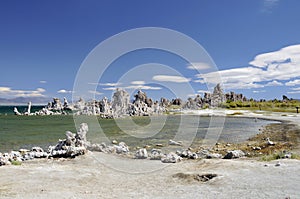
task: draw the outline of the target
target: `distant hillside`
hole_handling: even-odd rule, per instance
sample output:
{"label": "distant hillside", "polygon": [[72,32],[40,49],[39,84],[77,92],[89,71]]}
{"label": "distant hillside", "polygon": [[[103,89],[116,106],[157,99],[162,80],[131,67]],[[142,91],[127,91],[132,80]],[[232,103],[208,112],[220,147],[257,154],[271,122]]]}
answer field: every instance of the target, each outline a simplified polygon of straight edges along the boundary
{"label": "distant hillside", "polygon": [[4,98],[0,98],[0,105],[26,105],[30,100],[32,103],[33,104],[40,105],[44,105],[48,103],[48,102],[52,100],[51,98],[47,97],[19,97],[15,98],[9,99]]}

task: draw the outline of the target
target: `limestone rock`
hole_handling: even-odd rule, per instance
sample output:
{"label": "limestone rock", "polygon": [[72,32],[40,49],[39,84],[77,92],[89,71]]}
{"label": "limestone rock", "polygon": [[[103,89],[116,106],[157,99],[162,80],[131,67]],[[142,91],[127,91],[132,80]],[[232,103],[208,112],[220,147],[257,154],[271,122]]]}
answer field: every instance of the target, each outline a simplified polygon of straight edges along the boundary
{"label": "limestone rock", "polygon": [[135,157],[135,158],[140,159],[147,159],[148,158],[148,154],[146,149],[145,148],[141,148],[143,149],[140,149],[136,152]]}
{"label": "limestone rock", "polygon": [[198,155],[195,153],[187,149],[188,150],[178,151],[175,153],[181,157],[191,159],[198,159]]}
{"label": "limestone rock", "polygon": [[176,163],[181,161],[183,159],[175,153],[171,152],[170,153],[163,157],[161,160],[163,163]]}
{"label": "limestone rock", "polygon": [[228,152],[224,157],[224,159],[229,159],[240,158],[245,156],[245,153],[243,151],[239,150],[234,150],[232,151],[228,151]]}
{"label": "limestone rock", "polygon": [[124,142],[120,142],[118,146],[116,145],[114,145],[115,149],[116,149],[116,153],[121,154],[121,153],[124,154],[129,153],[129,148]]}
{"label": "limestone rock", "polygon": [[121,117],[128,114],[128,110],[130,101],[130,97],[128,93],[124,90],[117,88],[116,92],[113,95],[112,105],[112,109],[114,117]]}
{"label": "limestone rock", "polygon": [[174,145],[181,146],[182,145],[181,142],[177,142],[173,140],[169,140],[169,145]]}
{"label": "limestone rock", "polygon": [[164,155],[160,149],[152,149],[151,152],[150,156],[150,160],[161,160],[164,156]]}

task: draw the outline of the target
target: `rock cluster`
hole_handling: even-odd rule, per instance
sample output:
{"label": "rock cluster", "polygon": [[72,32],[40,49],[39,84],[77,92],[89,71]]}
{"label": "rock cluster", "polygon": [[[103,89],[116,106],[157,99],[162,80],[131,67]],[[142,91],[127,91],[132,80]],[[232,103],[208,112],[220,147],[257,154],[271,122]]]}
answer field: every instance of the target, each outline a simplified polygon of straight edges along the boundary
{"label": "rock cluster", "polygon": [[82,123],[78,132],[75,134],[69,131],[66,132],[66,139],[62,140],[59,141],[56,146],[50,146],[47,152],[51,155],[49,156],[58,157],[74,157],[76,156],[85,154],[87,150],[87,146],[91,144],[86,140],[86,135],[88,131],[88,126],[86,123]]}
{"label": "rock cluster", "polygon": [[169,153],[163,157],[162,157],[161,161],[164,163],[176,163],[181,161],[183,159],[175,153],[173,152],[171,152]]}
{"label": "rock cluster", "polygon": [[91,144],[86,140],[86,135],[88,131],[88,126],[85,122],[80,125],[79,131],[75,134],[69,131],[66,132],[66,138],[63,140],[59,140],[55,146],[50,146],[47,152],[40,147],[32,147],[31,150],[23,149],[18,150],[20,151],[12,151],[9,153],[0,153],[0,166],[4,165],[8,165],[16,163],[20,163],[23,161],[30,160],[36,158],[46,158],[57,157],[72,158],[76,156],[85,154],[87,151],[87,147]]}
{"label": "rock cluster", "polygon": [[247,101],[246,97],[241,94],[237,94],[233,92],[231,92],[224,94],[224,92],[221,86],[221,84],[217,84],[214,88],[213,93],[207,93],[209,92],[204,93],[204,95],[202,99],[200,95],[197,95],[194,99],[192,98],[188,98],[187,102],[183,103],[183,104],[182,108],[187,109],[196,109],[212,107],[213,108],[221,106],[223,102],[235,102],[240,101],[242,102]]}
{"label": "rock cluster", "polygon": [[228,152],[224,157],[224,159],[231,159],[240,158],[245,156],[245,153],[243,151],[239,150],[231,150],[233,151],[228,151]]}

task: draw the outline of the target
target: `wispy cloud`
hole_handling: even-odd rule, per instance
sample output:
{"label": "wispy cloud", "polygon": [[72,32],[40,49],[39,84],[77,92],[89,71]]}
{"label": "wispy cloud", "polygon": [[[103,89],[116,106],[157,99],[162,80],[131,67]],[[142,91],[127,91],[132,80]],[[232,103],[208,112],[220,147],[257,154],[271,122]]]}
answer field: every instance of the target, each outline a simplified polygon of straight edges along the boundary
{"label": "wispy cloud", "polygon": [[265,0],[263,1],[263,5],[261,11],[261,12],[266,13],[272,13],[273,9],[278,5],[279,1],[280,0]]}
{"label": "wispy cloud", "polygon": [[58,90],[57,93],[63,94],[72,93],[74,92],[70,90],[60,89],[62,90]]}
{"label": "wispy cloud", "polygon": [[48,82],[44,80],[40,80],[42,81],[38,81],[42,84],[46,84]]}
{"label": "wispy cloud", "polygon": [[42,88],[38,88],[35,90],[15,90],[9,87],[0,87],[0,94],[1,96],[10,98],[11,97],[44,97],[45,95],[43,94],[46,90]]}
{"label": "wispy cloud", "polygon": [[136,85],[144,85],[145,83],[145,81],[132,81],[131,84]]}
{"label": "wispy cloud", "polygon": [[163,88],[159,87],[152,86],[142,85],[128,85],[130,86],[120,87],[113,87],[101,88],[104,90],[116,90],[117,88],[121,88],[127,90],[125,89],[129,90],[132,89],[137,90],[141,89],[139,90],[160,90]]}
{"label": "wispy cloud", "polygon": [[202,94],[206,93],[210,93],[210,91],[206,90],[198,90],[197,93],[202,93]]}
{"label": "wispy cloud", "polygon": [[113,87],[121,85],[121,83],[120,82],[112,83],[91,83],[93,82],[87,84],[93,85],[106,86]]}
{"label": "wispy cloud", "polygon": [[94,95],[102,95],[103,93],[97,91],[89,90],[88,92]]}
{"label": "wispy cloud", "polygon": [[106,87],[101,89],[105,90],[109,90],[107,91],[112,90],[116,90],[118,88],[116,87]]}
{"label": "wispy cloud", "polygon": [[286,93],[290,94],[300,94],[300,90],[298,91],[290,91]]}
{"label": "wispy cloud", "polygon": [[187,69],[196,70],[203,70],[208,69],[213,67],[211,65],[207,63],[203,63],[199,62],[200,63],[191,63],[191,65],[189,65],[188,64]]}
{"label": "wispy cloud", "polygon": [[251,92],[256,93],[263,93],[267,91],[265,90],[254,90]]}
{"label": "wispy cloud", "polygon": [[188,82],[192,80],[190,78],[186,78],[181,76],[177,76],[163,75],[154,75],[152,79],[157,81],[166,82],[182,83]]}
{"label": "wispy cloud", "polygon": [[152,86],[142,85],[133,85],[129,86],[123,88],[125,89],[130,89],[139,90],[137,89],[146,90],[160,90],[163,88],[159,87]]}

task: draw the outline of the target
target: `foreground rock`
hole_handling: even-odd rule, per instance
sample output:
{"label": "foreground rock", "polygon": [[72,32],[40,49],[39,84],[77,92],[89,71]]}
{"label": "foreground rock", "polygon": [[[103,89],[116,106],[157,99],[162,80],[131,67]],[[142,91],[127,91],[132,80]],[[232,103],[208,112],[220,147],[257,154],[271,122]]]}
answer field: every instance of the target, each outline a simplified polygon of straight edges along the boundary
{"label": "foreground rock", "polygon": [[232,151],[228,151],[228,152],[224,157],[224,159],[231,159],[240,158],[245,156],[245,153],[243,151],[239,150],[234,150]]}
{"label": "foreground rock", "polygon": [[0,166],[5,165],[15,164],[19,164],[23,161],[29,160],[37,158],[46,158],[57,157],[72,158],[76,156],[85,154],[87,151],[87,147],[91,144],[86,140],[86,135],[88,131],[88,126],[85,122],[80,125],[79,131],[75,134],[69,131],[66,132],[66,138],[63,140],[59,140],[55,146],[50,146],[46,153],[42,148],[37,146],[32,148],[31,150],[23,149],[18,150],[20,151],[12,151],[9,153],[3,153],[5,154],[0,153]]}
{"label": "foreground rock", "polygon": [[160,160],[164,163],[176,163],[181,161],[183,159],[175,153],[171,152],[167,155]]}
{"label": "foreground rock", "polygon": [[82,123],[78,132],[75,134],[69,131],[66,132],[66,139],[62,140],[59,141],[56,146],[50,146],[48,150],[48,152],[51,156],[56,157],[74,157],[76,156],[85,154],[87,150],[87,146],[90,145],[87,141],[86,139],[86,135],[88,131],[88,126],[86,123]]}
{"label": "foreground rock", "polygon": [[141,148],[143,149],[140,149],[136,152],[135,157],[135,158],[140,159],[147,159],[148,158],[148,154],[146,149],[145,148]]}

